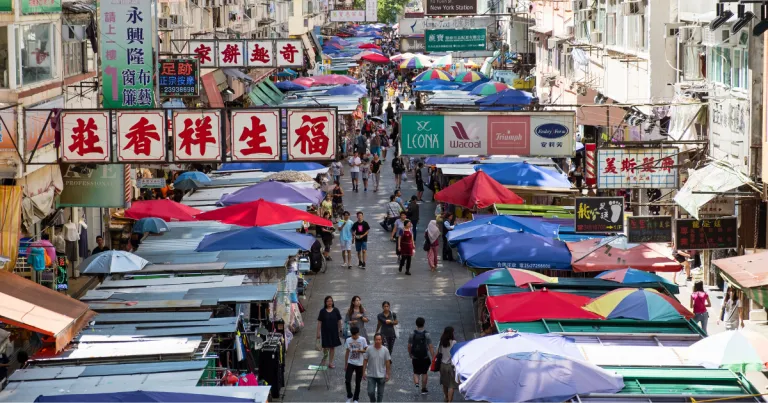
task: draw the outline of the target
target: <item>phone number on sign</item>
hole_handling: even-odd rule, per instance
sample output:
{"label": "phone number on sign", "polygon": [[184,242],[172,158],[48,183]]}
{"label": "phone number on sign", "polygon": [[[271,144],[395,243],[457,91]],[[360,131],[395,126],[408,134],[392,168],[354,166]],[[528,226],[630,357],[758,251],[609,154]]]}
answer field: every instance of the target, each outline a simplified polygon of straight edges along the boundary
{"label": "phone number on sign", "polygon": [[195,87],[162,87],[161,90],[162,93],[185,94],[194,94],[195,92]]}

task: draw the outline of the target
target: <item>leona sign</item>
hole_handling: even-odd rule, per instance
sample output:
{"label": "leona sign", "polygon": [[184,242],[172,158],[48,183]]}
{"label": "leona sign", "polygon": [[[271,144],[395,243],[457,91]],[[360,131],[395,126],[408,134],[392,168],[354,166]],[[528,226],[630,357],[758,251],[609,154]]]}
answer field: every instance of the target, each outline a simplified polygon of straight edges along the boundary
{"label": "leona sign", "polygon": [[564,157],[573,155],[575,115],[573,112],[502,112],[498,113],[450,112],[442,114],[434,112],[401,112],[401,152],[406,155],[506,155]]}

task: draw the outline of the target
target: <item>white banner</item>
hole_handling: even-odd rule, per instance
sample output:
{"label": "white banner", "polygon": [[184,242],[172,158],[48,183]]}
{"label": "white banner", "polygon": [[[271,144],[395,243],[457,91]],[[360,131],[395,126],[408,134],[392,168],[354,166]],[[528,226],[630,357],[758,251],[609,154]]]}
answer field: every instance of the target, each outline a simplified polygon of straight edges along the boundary
{"label": "white banner", "polygon": [[221,127],[219,111],[211,111],[202,110],[198,111],[173,111],[174,161],[216,161],[221,159]]}
{"label": "white banner", "polygon": [[378,0],[366,0],[366,9],[365,18],[367,22],[378,22]]}
{"label": "white banner", "polygon": [[61,115],[61,154],[63,162],[110,162],[110,149],[109,112],[69,112],[63,111]]}
{"label": "white banner", "polygon": [[217,52],[218,67],[236,67],[245,65],[246,55],[245,57],[246,52],[242,41],[219,41],[217,44],[218,47]]}
{"label": "white banner", "polygon": [[164,127],[164,113],[160,111],[117,111],[116,115],[117,129],[117,156],[119,162],[144,161],[156,161],[163,162],[166,158],[166,143]]}
{"label": "white banner", "polygon": [[677,158],[677,148],[660,149],[656,148],[611,148],[611,149],[597,149],[597,188],[604,189],[649,188],[664,189],[677,188],[678,177]]}
{"label": "white banner", "polygon": [[279,110],[267,110],[263,111],[232,111],[232,160],[237,161],[260,161],[279,160],[280,154],[279,133],[280,135]]}
{"label": "white banner", "polygon": [[335,109],[294,109],[288,111],[287,124],[288,156],[289,160],[330,160],[335,158],[337,130],[336,113]]}
{"label": "white banner", "polygon": [[330,12],[330,22],[364,22],[366,18],[366,10],[334,10]]}

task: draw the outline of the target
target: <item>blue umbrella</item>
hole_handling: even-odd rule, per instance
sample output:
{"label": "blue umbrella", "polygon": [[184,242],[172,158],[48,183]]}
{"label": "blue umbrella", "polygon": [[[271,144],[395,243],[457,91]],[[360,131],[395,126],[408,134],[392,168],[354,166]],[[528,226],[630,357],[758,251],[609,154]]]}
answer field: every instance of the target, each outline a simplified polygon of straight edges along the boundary
{"label": "blue umbrella", "polygon": [[322,202],[323,196],[322,192],[311,187],[299,187],[292,184],[274,181],[262,181],[262,182],[240,189],[230,194],[224,194],[217,204],[226,206],[245,203],[262,199],[276,203],[283,204],[291,204],[306,203],[319,205]]}
{"label": "blue umbrella", "polygon": [[359,96],[367,95],[367,89],[363,85],[357,84],[353,84],[351,85],[343,85],[334,87],[326,90],[325,95],[335,96],[354,95],[361,95]]}
{"label": "blue umbrella", "polygon": [[444,81],[440,83],[430,83],[425,85],[421,85],[414,89],[416,91],[431,91],[450,90],[454,90],[460,88],[456,83],[452,83]]}
{"label": "blue umbrella", "polygon": [[463,157],[429,156],[424,161],[425,165],[450,164],[471,164],[479,160],[479,157]]}
{"label": "blue umbrella", "polygon": [[167,223],[163,220],[159,218],[153,217],[149,217],[147,218],[143,218],[135,222],[133,226],[133,233],[150,233],[159,234],[165,232],[169,230]]}
{"label": "blue umbrella", "polygon": [[505,234],[509,232],[523,232],[537,235],[549,238],[556,238],[558,234],[559,225],[547,222],[537,217],[521,217],[501,215],[481,217],[480,218],[455,226],[454,230],[450,231],[447,237],[452,246],[462,241],[470,239],[484,236]]}
{"label": "blue umbrella", "polygon": [[275,84],[277,88],[281,90],[282,91],[298,91],[305,90],[309,87],[307,87],[291,82],[292,81],[282,81],[284,82],[279,82]]}
{"label": "blue umbrella", "polygon": [[194,179],[186,178],[187,179],[177,180],[174,184],[174,188],[177,189],[186,191],[187,190],[194,190],[202,187],[202,184]]}
{"label": "blue umbrella", "polygon": [[82,261],[79,267],[81,273],[86,274],[105,274],[129,272],[134,272],[139,271],[146,266],[149,262],[137,255],[124,251],[111,250],[95,254]]}
{"label": "blue umbrella", "polygon": [[491,243],[487,238],[469,239],[459,243],[457,249],[461,261],[469,267],[478,268],[499,268],[504,267],[534,270],[553,269],[567,270],[571,268],[571,255],[565,243],[557,240],[520,232],[514,232],[496,236]]}
{"label": "blue umbrella", "polygon": [[495,180],[504,185],[529,187],[552,188],[560,188],[571,189],[571,184],[566,176],[541,167],[536,165],[523,162],[517,163],[483,164],[474,166],[476,171],[482,170]]}
{"label": "blue umbrella", "polygon": [[475,101],[475,104],[481,106],[498,106],[521,105],[529,105],[534,96],[529,92],[512,89],[508,89],[497,93],[492,94]]}
{"label": "blue umbrella", "polygon": [[213,252],[227,250],[252,250],[275,249],[292,249],[296,248],[304,250],[309,250],[316,240],[310,235],[287,231],[278,231],[260,227],[251,227],[249,228],[232,230],[213,233],[205,236],[196,249],[197,252]]}
{"label": "blue umbrella", "polygon": [[259,169],[264,172],[278,172],[291,170],[294,171],[306,171],[319,170],[326,167],[318,163],[310,162],[254,162],[252,163],[224,163],[219,170],[224,171],[251,170]]}
{"label": "blue umbrella", "polygon": [[55,402],[76,402],[80,403],[111,402],[166,402],[185,403],[202,402],[225,403],[242,403],[253,402],[253,399],[204,394],[188,393],[163,392],[145,391],[131,391],[129,392],[97,393],[87,394],[65,394],[45,396],[43,395],[38,396],[34,403]]}
{"label": "blue umbrella", "polygon": [[179,182],[185,179],[191,179],[197,182],[202,183],[207,183],[212,180],[205,174],[201,172],[197,171],[189,171],[183,173],[179,175],[174,183]]}

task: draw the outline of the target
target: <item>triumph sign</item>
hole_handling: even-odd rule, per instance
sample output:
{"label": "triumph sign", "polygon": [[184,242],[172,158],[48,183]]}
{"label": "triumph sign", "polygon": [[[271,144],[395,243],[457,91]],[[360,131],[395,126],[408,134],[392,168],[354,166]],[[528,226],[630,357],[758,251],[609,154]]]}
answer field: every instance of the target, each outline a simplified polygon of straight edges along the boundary
{"label": "triumph sign", "polygon": [[507,112],[489,113],[467,112],[401,112],[401,132],[402,140],[401,151],[403,155],[509,155],[555,157],[565,157],[572,156],[574,151],[574,142],[575,112]]}

